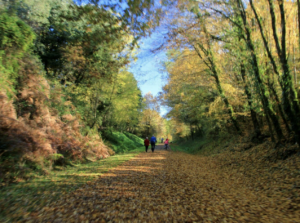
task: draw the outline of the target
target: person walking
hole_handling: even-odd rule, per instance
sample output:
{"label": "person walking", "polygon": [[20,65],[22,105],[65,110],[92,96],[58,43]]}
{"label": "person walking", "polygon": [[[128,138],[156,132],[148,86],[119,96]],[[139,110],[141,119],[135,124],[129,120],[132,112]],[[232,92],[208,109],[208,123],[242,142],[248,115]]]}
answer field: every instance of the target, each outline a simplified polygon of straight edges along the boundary
{"label": "person walking", "polygon": [[167,138],[164,143],[166,151],[168,148],[169,142],[168,138]]}
{"label": "person walking", "polygon": [[147,136],[145,140],[144,139],[144,144],[146,152],[147,152],[149,145],[150,141],[149,143],[149,140]]}
{"label": "person walking", "polygon": [[153,135],[150,140],[152,152],[154,152],[155,146],[156,141],[157,143],[156,137]]}
{"label": "person walking", "polygon": [[163,138],[161,138],[161,143],[163,143]]}

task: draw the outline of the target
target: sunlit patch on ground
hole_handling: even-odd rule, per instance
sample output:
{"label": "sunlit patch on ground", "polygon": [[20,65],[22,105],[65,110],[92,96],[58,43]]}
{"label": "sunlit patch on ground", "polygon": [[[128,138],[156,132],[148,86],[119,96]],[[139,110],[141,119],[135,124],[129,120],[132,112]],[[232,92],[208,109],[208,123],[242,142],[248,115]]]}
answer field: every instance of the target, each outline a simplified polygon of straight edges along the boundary
{"label": "sunlit patch on ground", "polygon": [[213,158],[188,155],[183,153],[175,153],[159,150],[152,154],[142,153],[137,157],[103,175],[96,181],[89,183],[80,189],[63,197],[59,202],[41,210],[33,220],[56,222],[76,222],[80,221],[99,222],[298,222],[300,213],[289,209],[284,203],[280,207],[271,199],[261,194],[256,193],[243,186],[243,182],[238,177],[235,181],[225,173],[220,172],[218,165]]}
{"label": "sunlit patch on ground", "polygon": [[59,199],[69,193],[79,188],[88,182],[96,180],[99,176],[106,172],[110,169],[116,167],[125,161],[131,159],[141,152],[140,148],[128,154],[117,155],[101,160],[94,162],[76,166],[77,167],[65,167],[58,171],[53,171],[48,175],[39,177],[29,181],[25,181],[11,186],[2,188],[0,191],[0,222],[15,222],[22,221],[29,216],[35,216],[36,211],[41,210],[44,206],[51,208],[51,203],[55,203]]}
{"label": "sunlit patch on ground", "polygon": [[221,164],[213,157],[205,157],[161,150],[156,150],[155,153],[143,153],[102,175],[97,180],[89,182],[76,190],[62,195],[58,201],[47,204],[39,210],[30,214],[24,214],[23,221],[50,222],[177,222],[299,222],[300,217],[299,207],[284,198],[274,200],[274,197],[264,194],[245,186],[245,181],[241,176],[221,168]]}

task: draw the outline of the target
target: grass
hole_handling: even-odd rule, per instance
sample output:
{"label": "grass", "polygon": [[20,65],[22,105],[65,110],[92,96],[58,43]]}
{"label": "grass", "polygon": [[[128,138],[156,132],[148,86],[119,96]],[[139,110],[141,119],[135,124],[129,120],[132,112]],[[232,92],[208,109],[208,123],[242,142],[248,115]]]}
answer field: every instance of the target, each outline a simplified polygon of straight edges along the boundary
{"label": "grass", "polygon": [[143,146],[143,139],[140,138],[130,133],[126,132],[123,133],[114,131],[105,131],[103,134],[103,135],[105,139],[105,144],[106,144],[111,148],[118,154],[130,151],[134,148],[138,147]]}
{"label": "grass", "polygon": [[229,139],[225,137],[221,137],[217,139],[205,138],[197,138],[193,140],[174,142],[176,143],[170,145],[173,151],[177,151],[184,152],[192,154],[202,155],[209,156],[213,155],[218,154],[224,151],[225,148],[230,144],[233,139]]}
{"label": "grass", "polygon": [[95,180],[102,174],[126,161],[131,159],[143,151],[143,147],[140,147],[124,154],[112,156],[102,160],[85,164],[80,164],[74,167],[65,167],[58,170],[52,171],[46,176],[42,176],[29,181],[23,182],[5,187],[0,190],[0,222],[7,222],[18,221],[23,217],[53,202],[65,194],[75,190],[89,181]]}

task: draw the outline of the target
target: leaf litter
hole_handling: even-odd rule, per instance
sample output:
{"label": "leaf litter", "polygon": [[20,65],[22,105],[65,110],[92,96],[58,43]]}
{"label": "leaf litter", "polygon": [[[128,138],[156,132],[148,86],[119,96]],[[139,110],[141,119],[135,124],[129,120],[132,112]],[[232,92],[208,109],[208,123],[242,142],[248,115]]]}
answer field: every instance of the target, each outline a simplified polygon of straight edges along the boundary
{"label": "leaf litter", "polygon": [[224,168],[220,160],[212,157],[197,156],[179,152],[156,151],[152,153],[142,153],[133,159],[102,175],[98,180],[88,183],[79,189],[64,196],[58,201],[24,217],[24,221],[39,222],[300,222],[299,204],[294,201],[276,193],[272,194],[268,193],[264,190],[256,190],[248,185],[253,181],[260,181],[259,174],[254,178],[246,178],[231,168]]}

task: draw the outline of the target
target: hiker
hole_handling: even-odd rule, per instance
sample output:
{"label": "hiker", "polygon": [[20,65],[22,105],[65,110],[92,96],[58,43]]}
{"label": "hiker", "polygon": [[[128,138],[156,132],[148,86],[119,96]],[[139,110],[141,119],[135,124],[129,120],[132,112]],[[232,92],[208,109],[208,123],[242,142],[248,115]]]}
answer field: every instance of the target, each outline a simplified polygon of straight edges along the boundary
{"label": "hiker", "polygon": [[167,138],[164,143],[166,151],[168,148],[169,142],[168,138]]}
{"label": "hiker", "polygon": [[147,152],[149,145],[150,141],[149,143],[149,140],[147,136],[145,140],[144,139],[144,144],[146,152]]}
{"label": "hiker", "polygon": [[150,140],[152,152],[154,152],[155,146],[156,141],[157,143],[156,137],[153,135]]}
{"label": "hiker", "polygon": [[161,143],[163,143],[163,138],[161,138]]}

